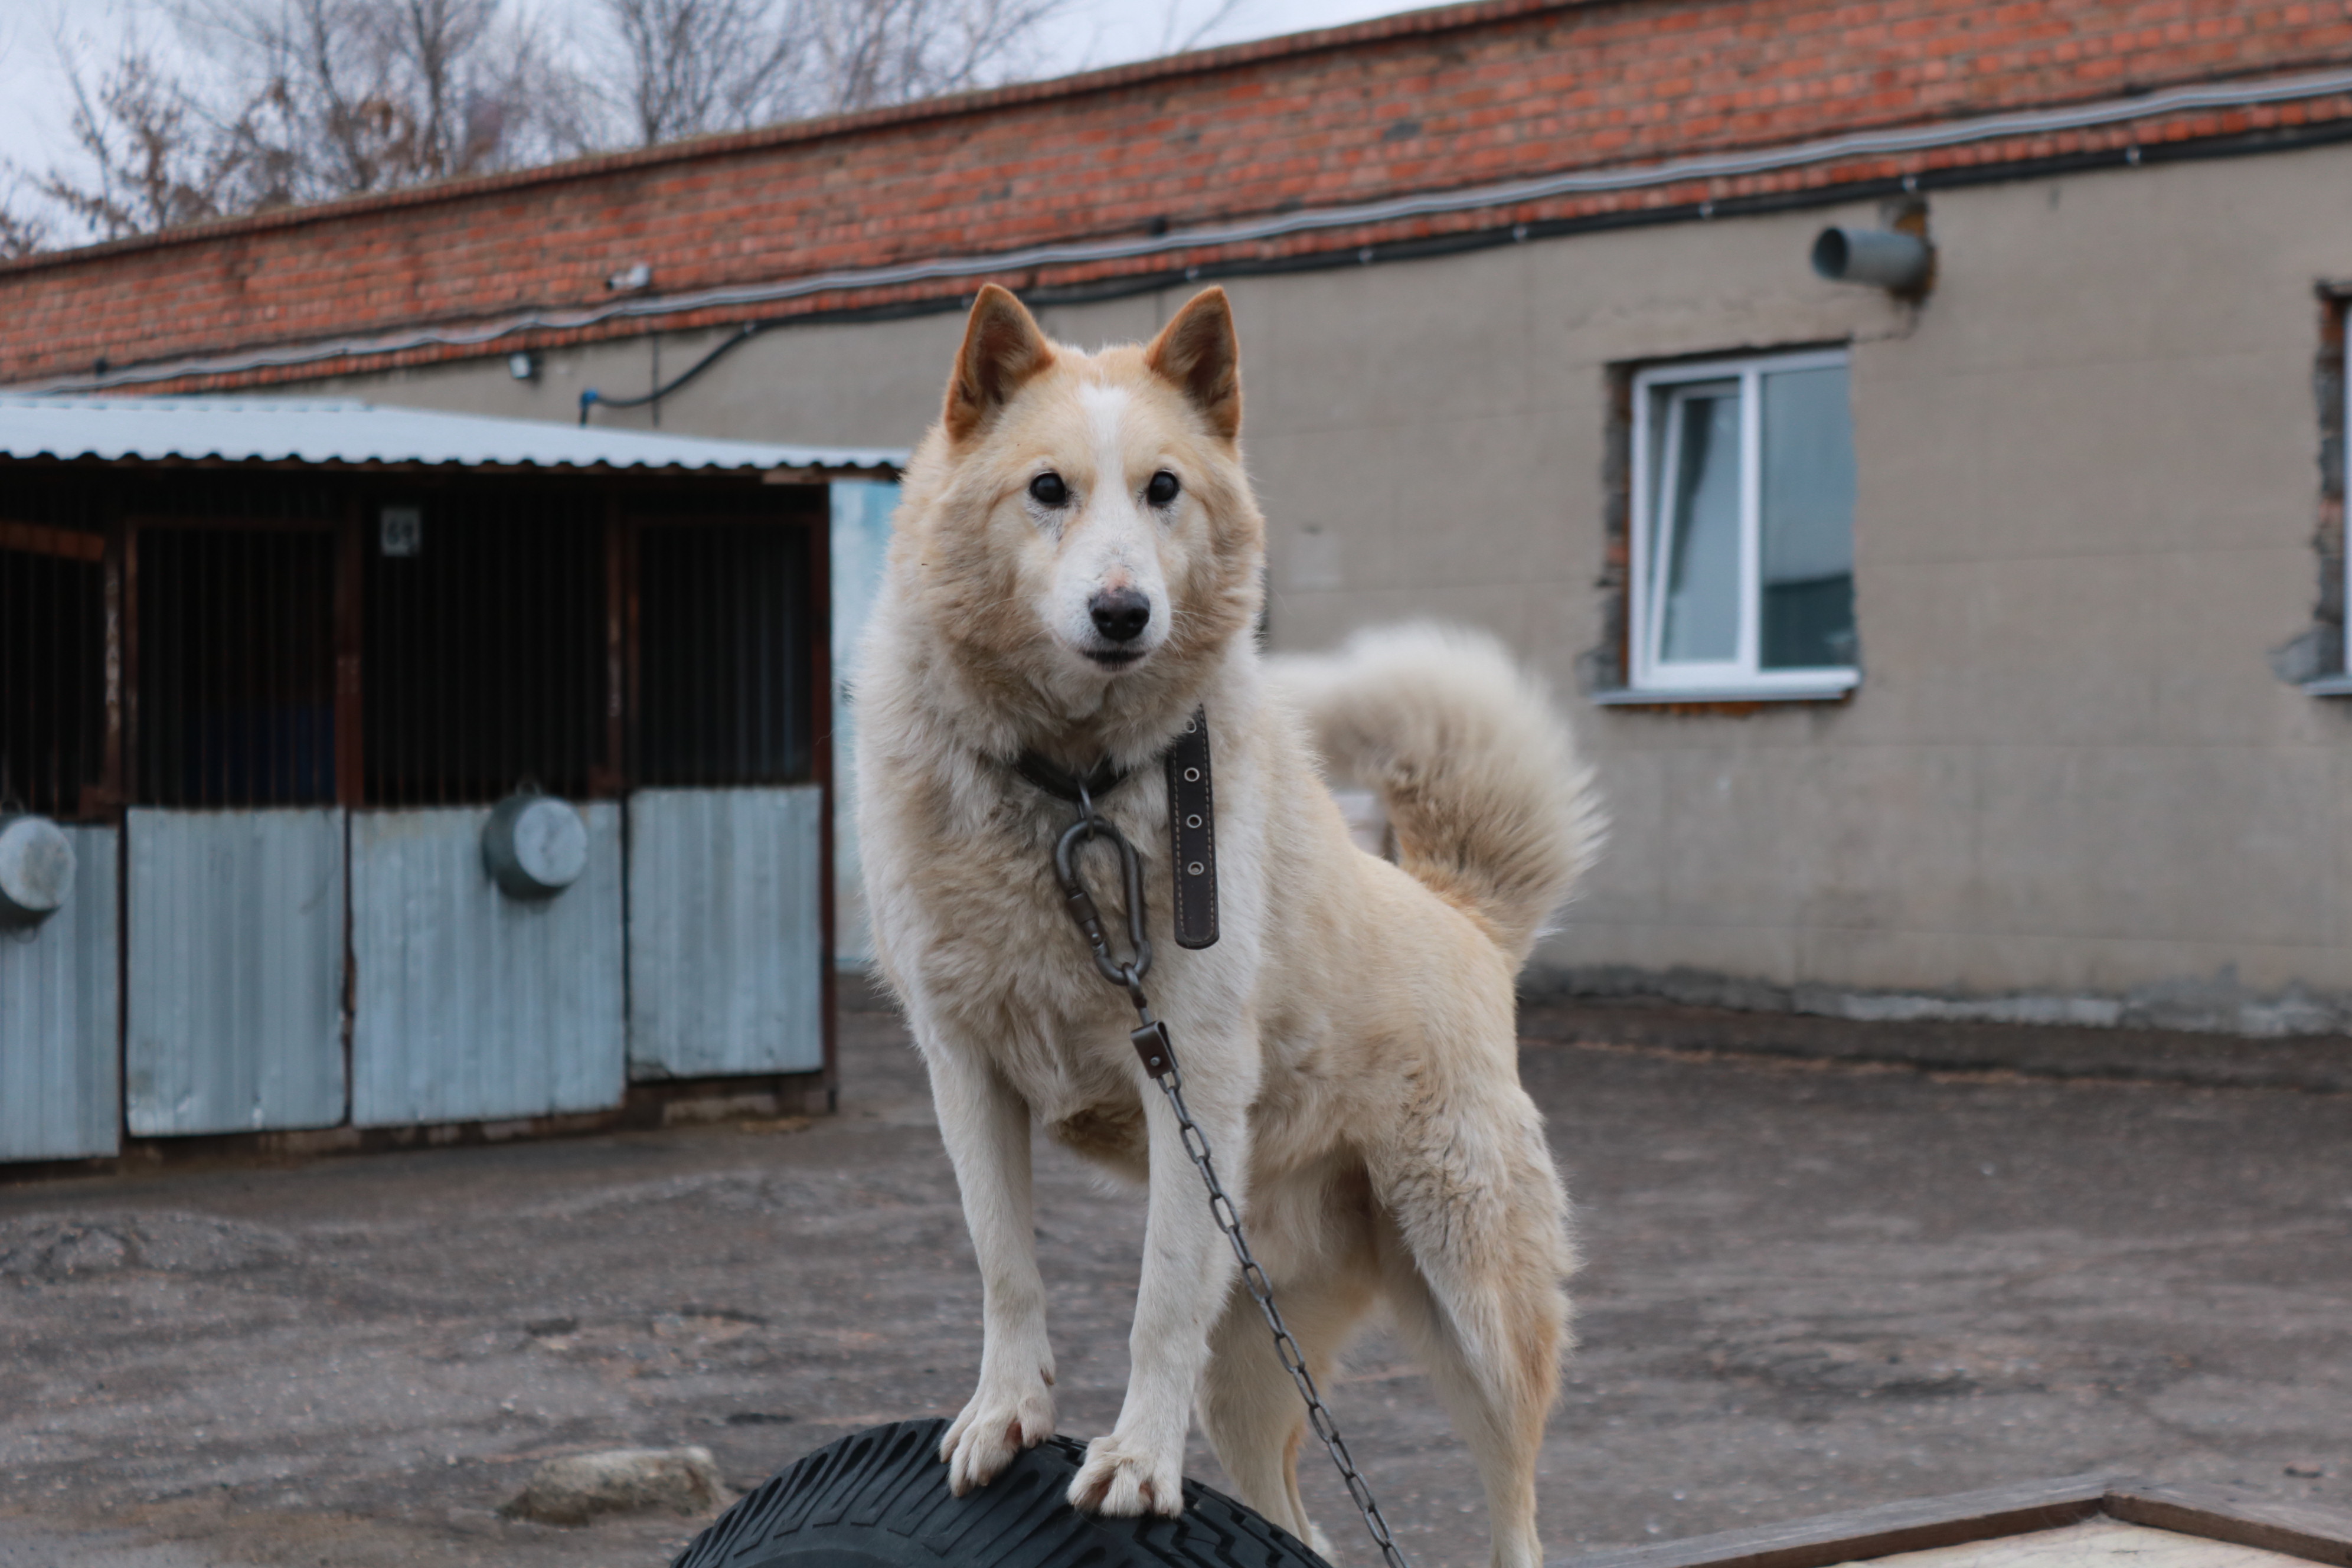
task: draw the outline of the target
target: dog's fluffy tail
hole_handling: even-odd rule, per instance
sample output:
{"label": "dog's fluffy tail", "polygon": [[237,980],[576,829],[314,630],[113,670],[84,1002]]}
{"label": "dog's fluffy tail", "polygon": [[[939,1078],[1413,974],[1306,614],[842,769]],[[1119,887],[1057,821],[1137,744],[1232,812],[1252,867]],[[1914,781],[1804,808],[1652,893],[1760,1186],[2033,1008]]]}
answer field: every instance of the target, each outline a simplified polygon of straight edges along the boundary
{"label": "dog's fluffy tail", "polygon": [[1598,848],[1606,825],[1590,770],[1579,757],[1570,728],[1542,686],[1488,636],[1465,630],[1414,624],[1358,633],[1336,655],[1275,658],[1269,673],[1299,708],[1335,780],[1351,778],[1380,792],[1404,870],[1483,923],[1504,952],[1523,963],[1548,918],[1567,900]]}

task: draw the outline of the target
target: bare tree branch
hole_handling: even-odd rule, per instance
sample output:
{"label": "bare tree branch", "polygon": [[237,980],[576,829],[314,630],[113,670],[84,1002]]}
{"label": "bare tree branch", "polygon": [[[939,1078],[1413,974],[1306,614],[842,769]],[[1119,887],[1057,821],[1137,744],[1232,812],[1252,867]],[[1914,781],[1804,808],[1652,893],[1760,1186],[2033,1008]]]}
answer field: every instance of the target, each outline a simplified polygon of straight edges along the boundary
{"label": "bare tree branch", "polygon": [[1014,61],[1021,47],[1034,41],[1044,26],[1067,9],[1067,0],[808,0],[818,19],[817,44],[823,69],[817,110],[841,110],[871,107],[966,89],[1023,76]]}
{"label": "bare tree branch", "polygon": [[0,260],[14,259],[50,248],[52,242],[52,226],[37,215],[21,212],[18,208],[21,192],[13,188],[5,200],[0,200]]}
{"label": "bare tree branch", "polygon": [[1197,24],[1180,32],[1183,7],[1181,0],[1165,0],[1160,34],[1157,52],[1160,56],[1185,53],[1201,47],[1203,41],[1251,5],[1254,0],[1223,0],[1204,18]]}
{"label": "bare tree branch", "polygon": [[[184,28],[213,58],[224,79],[222,96],[247,106],[240,116],[253,154],[279,171],[287,197],[302,202],[358,194],[525,163],[562,151],[568,139],[554,127],[566,105],[567,74],[554,66],[541,42],[504,11],[501,0],[167,0]],[[225,133],[236,121],[215,111],[215,129]]]}
{"label": "bare tree branch", "polygon": [[623,45],[618,60],[607,68],[604,95],[625,107],[628,134],[644,142],[806,115],[871,107],[958,90],[1018,76],[1017,54],[1069,6],[1070,0],[600,0]]}
{"label": "bare tree branch", "polygon": [[646,145],[699,132],[746,128],[787,114],[807,41],[805,19],[797,8],[769,0],[603,0],[622,48],[607,90],[620,100],[631,139]]}
{"label": "bare tree branch", "polygon": [[[17,169],[21,183],[97,238],[119,237],[235,213],[364,194],[537,162],[596,147],[651,142],[961,90],[1024,76],[1023,54],[1072,0],[581,0],[604,26],[604,38],[543,38],[511,0],[155,0],[185,47],[169,54],[132,46],[94,86],[71,59],[74,157],[43,170]],[[0,255],[25,253],[59,239],[48,226],[0,203]],[[1244,0],[1227,0],[1211,26]]]}
{"label": "bare tree branch", "polygon": [[[33,186],[104,240],[212,218],[241,205],[235,199],[244,159],[234,141],[207,136],[202,113],[182,87],[159,68],[152,54],[134,39],[127,44],[112,68],[93,85],[78,61],[67,57],[66,68],[74,106],[68,125],[86,168],[79,178],[56,167],[33,177]],[[34,232],[22,223],[11,223],[21,232]]]}

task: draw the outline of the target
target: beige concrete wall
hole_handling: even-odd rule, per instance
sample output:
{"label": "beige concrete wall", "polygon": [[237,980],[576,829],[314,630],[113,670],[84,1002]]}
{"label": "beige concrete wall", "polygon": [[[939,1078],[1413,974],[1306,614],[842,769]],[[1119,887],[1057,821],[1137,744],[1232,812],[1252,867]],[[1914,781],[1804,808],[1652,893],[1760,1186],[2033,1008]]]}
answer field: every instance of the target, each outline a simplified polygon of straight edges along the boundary
{"label": "beige concrete wall", "polygon": [[[1621,231],[1425,261],[1231,283],[1244,338],[1249,456],[1273,523],[1271,630],[1277,647],[1318,647],[1366,622],[1433,614],[1494,627],[1572,693],[1578,658],[1601,639],[1608,378],[1612,365],[1687,353],[1850,341],[1858,463],[1857,601],[1864,683],[1849,702],[1709,717],[1571,703],[1618,823],[1605,863],[1539,962],[1570,979],[1864,1013],[1961,1011],[2266,1030],[2346,1026],[2352,966],[2352,705],[2308,698],[2273,675],[2265,653],[2311,626],[2317,583],[2316,279],[2352,274],[2352,151],[2322,150],[1940,192],[1932,199],[1940,283],[1923,310],[1812,278],[1806,248],[1825,221],[1874,221],[1868,206]],[[891,323],[782,330],[748,345],[661,410],[664,429],[814,442],[910,444],[932,413],[960,321],[945,316]],[[539,384],[514,384],[500,364],[374,379],[352,389],[389,401],[570,418],[579,386],[642,390],[652,369],[641,342],[550,358]],[[1178,295],[1048,312],[1053,330],[1081,343],[1150,333]],[[673,374],[701,344],[673,338],[659,352]]]}

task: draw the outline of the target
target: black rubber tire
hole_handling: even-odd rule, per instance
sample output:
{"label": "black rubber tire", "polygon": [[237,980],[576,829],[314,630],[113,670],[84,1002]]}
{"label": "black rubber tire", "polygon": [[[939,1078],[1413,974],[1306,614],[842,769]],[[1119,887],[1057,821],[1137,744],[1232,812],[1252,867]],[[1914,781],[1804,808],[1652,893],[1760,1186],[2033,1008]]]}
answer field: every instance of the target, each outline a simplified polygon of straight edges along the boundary
{"label": "black rubber tire", "polygon": [[1085,1455],[1082,1442],[1061,1436],[1023,1454],[994,1481],[962,1499],[952,1498],[938,1450],[948,1423],[935,1418],[871,1427],[807,1455],[735,1503],[674,1560],[672,1568],[1144,1568],[1164,1564],[1192,1568],[1329,1568],[1312,1550],[1242,1504],[1189,1479],[1184,1486],[1186,1509],[1179,1518],[1105,1519],[1081,1513],[1066,1501],[1066,1492]]}

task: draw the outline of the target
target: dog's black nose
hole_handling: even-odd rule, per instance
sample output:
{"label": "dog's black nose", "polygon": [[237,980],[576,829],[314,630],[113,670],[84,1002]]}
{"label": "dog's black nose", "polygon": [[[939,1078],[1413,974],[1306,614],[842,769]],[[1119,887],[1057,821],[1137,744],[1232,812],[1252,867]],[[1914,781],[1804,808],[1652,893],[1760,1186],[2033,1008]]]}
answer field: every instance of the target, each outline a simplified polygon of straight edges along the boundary
{"label": "dog's black nose", "polygon": [[1124,587],[1097,593],[1089,601],[1089,610],[1094,626],[1104,637],[1114,642],[1126,643],[1141,635],[1151,618],[1151,604],[1147,596],[1132,588]]}

